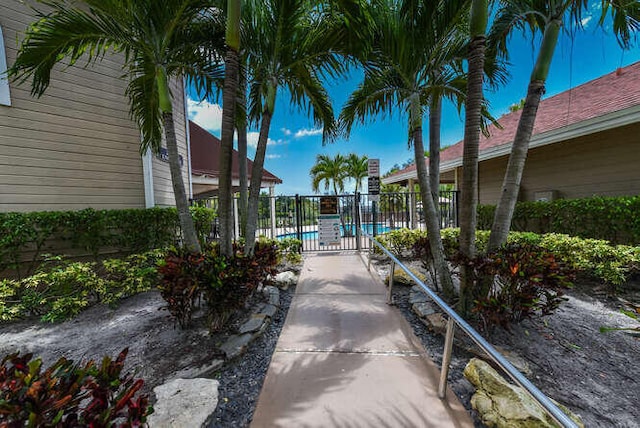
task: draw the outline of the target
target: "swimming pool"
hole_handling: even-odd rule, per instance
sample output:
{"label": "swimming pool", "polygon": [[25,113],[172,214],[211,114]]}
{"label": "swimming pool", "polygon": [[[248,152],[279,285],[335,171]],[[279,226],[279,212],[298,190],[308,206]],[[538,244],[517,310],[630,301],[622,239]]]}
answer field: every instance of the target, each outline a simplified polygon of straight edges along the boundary
{"label": "swimming pool", "polygon": [[[302,233],[302,240],[309,240],[318,238],[318,231],[306,231]],[[391,227],[379,223],[377,226],[377,233],[379,234],[391,231]],[[363,223],[362,226],[367,233],[372,234],[373,232],[373,223]],[[277,239],[292,238],[297,238],[297,233],[288,233],[286,234],[277,235]],[[345,225],[346,229],[351,231],[350,236],[355,236],[355,225]],[[341,237],[345,235],[345,229],[342,229]]]}

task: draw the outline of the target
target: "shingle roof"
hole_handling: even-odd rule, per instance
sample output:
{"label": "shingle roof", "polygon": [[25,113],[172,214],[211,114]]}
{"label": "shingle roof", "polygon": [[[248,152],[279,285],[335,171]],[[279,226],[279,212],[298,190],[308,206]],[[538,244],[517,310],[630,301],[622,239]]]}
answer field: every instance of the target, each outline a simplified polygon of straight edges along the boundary
{"label": "shingle roof", "polygon": [[[215,177],[219,177],[219,160],[221,141],[210,133],[193,122],[189,121],[192,175]],[[238,152],[233,149],[232,168],[232,178],[239,178],[239,169]],[[281,179],[265,169],[263,169],[262,181],[267,182],[282,183]],[[248,160],[247,164],[248,174],[250,180],[253,162]]]}
{"label": "shingle roof", "polygon": [[[532,137],[622,110],[640,105],[640,62],[635,63],[556,95],[542,100],[539,106]],[[480,153],[498,147],[512,144],[520,117],[522,111],[517,111],[502,116],[498,121],[502,126],[502,130],[490,125],[488,129],[490,137],[480,136]],[[463,152],[463,140],[441,151],[441,163],[461,159]],[[415,171],[417,167],[413,164],[387,177],[402,175]]]}

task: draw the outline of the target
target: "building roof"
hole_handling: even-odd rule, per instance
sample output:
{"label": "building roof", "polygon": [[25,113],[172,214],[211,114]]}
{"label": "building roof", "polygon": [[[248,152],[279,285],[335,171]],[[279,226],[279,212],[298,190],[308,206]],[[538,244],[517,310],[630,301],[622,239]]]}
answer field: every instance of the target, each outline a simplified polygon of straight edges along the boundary
{"label": "building roof", "polygon": [[[221,141],[216,137],[198,125],[191,121],[189,121],[192,175],[219,178],[219,161]],[[232,165],[232,179],[239,179],[239,159],[237,150],[233,150]],[[267,170],[263,168],[262,182],[281,184],[282,180]],[[253,162],[247,158],[248,177],[250,181]]]}
{"label": "building roof", "polygon": [[[530,148],[551,144],[584,135],[640,121],[640,62],[635,63],[556,95],[542,100],[539,107],[530,144]],[[509,154],[522,110],[501,116],[498,120],[503,129],[499,129],[493,124],[488,127],[490,137],[480,136],[479,157],[481,161]],[[441,173],[462,166],[463,140],[441,151]],[[383,179],[386,184],[413,178],[416,173],[416,168],[413,164]]]}

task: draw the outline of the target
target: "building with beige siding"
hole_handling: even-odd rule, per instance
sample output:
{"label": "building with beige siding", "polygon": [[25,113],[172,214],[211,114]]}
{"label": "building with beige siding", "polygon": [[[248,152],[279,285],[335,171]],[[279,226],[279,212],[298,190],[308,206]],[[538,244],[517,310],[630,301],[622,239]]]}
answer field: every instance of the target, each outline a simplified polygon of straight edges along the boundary
{"label": "building with beige siding", "polygon": [[[540,104],[518,198],[523,201],[578,198],[594,196],[640,195],[640,61],[544,100]],[[503,116],[498,121],[504,129],[489,126],[490,137],[481,136],[480,143],[478,196],[481,204],[497,204],[503,179],[521,111],[517,111]],[[457,189],[462,176],[462,164],[463,142],[461,141],[441,152],[441,179],[443,183],[454,183]],[[417,181],[415,164],[382,179],[383,183],[411,184]]]}
{"label": "building with beige siding", "polygon": [[[139,150],[141,137],[137,124],[130,118],[128,101],[125,95],[126,81],[122,79],[122,58],[117,55],[106,55],[103,59],[87,68],[77,65],[73,67],[56,66],[52,74],[50,86],[41,98],[31,97],[29,83],[19,85],[0,79],[0,211],[76,210],[86,208],[107,209],[138,208],[175,205],[168,164],[162,157],[149,154],[141,157]],[[34,19],[32,11],[18,0],[3,0],[0,4],[0,74],[15,61],[18,45],[26,28]],[[183,179],[189,196],[191,184],[187,126],[183,82],[175,80],[172,84],[175,121],[180,154],[183,159]]]}

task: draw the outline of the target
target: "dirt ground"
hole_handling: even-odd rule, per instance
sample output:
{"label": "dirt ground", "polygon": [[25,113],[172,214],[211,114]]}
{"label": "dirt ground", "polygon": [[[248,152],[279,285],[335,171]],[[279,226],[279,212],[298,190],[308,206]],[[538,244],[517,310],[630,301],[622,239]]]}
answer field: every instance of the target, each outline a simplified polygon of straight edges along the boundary
{"label": "dirt ground", "polygon": [[[115,309],[104,305],[97,305],[83,312],[75,319],[61,323],[53,324],[42,323],[35,319],[0,325],[0,355],[18,351],[23,354],[29,352],[41,357],[47,365],[62,357],[76,361],[99,360],[106,355],[116,356],[125,347],[130,348],[124,369],[145,380],[145,390],[150,393],[153,388],[178,375],[181,370],[204,366],[216,359],[224,359],[218,348],[242,320],[242,316],[238,315],[232,318],[223,332],[211,335],[204,325],[204,313],[195,313],[193,328],[182,330],[170,319],[168,311],[164,310],[165,303],[158,292],[145,292],[124,300]],[[257,305],[262,298],[260,293],[249,305]],[[245,314],[250,314],[249,307]]]}

